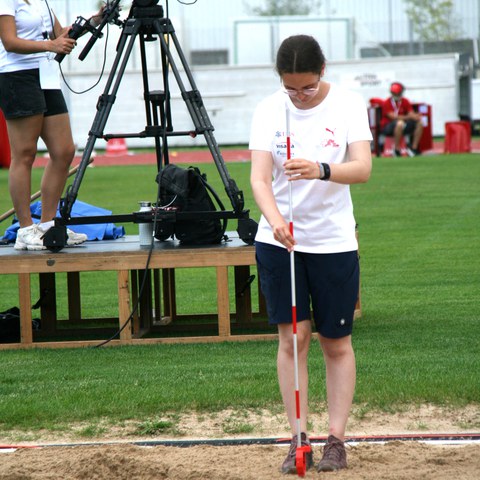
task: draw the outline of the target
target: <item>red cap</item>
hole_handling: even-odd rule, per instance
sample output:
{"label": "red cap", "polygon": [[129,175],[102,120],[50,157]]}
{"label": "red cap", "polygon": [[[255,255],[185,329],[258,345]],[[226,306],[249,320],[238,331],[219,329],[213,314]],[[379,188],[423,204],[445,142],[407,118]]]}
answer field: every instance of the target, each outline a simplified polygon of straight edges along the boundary
{"label": "red cap", "polygon": [[390,91],[393,95],[401,95],[403,92],[405,88],[404,88],[403,84],[402,84],[398,82],[395,82],[391,84]]}

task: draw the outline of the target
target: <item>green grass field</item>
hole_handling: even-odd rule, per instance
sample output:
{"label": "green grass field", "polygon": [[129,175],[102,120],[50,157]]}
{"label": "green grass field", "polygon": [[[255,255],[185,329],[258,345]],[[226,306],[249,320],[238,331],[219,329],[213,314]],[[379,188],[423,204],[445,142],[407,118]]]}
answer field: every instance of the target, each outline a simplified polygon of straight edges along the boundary
{"label": "green grass field", "polygon": [[[359,374],[354,405],[366,410],[377,409],[388,412],[423,403],[456,407],[480,403],[480,236],[480,156],[468,154],[395,159],[375,159],[371,180],[366,184],[353,186],[352,190],[360,240],[362,317],[355,322],[354,336]],[[275,342],[138,346],[96,349],[34,350],[0,351],[0,438],[10,430],[26,431],[31,429],[64,430],[73,422],[86,422],[85,435],[96,433],[95,424],[105,419],[113,426],[130,419],[147,426],[163,413],[213,412],[225,409],[266,408],[281,412],[281,402],[276,379]],[[154,199],[156,192],[154,166],[89,167],[80,190],[79,199],[111,210],[115,213],[128,213],[137,209],[139,200]],[[192,313],[192,307],[214,312],[215,300],[209,292],[208,269],[196,269],[177,281],[179,311]],[[111,286],[105,279],[108,274],[93,274],[88,283],[86,313],[116,314],[114,280]],[[323,365],[316,346],[313,342],[309,365],[312,385],[312,409],[322,407],[325,393]],[[227,164],[230,173],[244,193],[253,218],[258,218],[258,211],[253,203],[248,183],[249,163]],[[16,281],[14,276],[1,276],[0,312],[17,302]],[[7,191],[7,171],[0,171],[0,213],[11,207]],[[200,165],[218,190],[223,190],[215,165]],[[136,225],[125,225],[127,233],[136,233]],[[34,174],[37,185],[41,170],[36,168]],[[0,234],[8,226],[6,221],[0,225]]]}

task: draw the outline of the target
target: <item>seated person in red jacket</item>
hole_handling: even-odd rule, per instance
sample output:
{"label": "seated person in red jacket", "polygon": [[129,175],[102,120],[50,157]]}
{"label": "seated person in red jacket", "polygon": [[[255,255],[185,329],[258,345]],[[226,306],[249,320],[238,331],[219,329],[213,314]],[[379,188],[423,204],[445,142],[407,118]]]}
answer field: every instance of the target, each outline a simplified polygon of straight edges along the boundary
{"label": "seated person in red jacket", "polygon": [[393,156],[401,156],[400,144],[403,136],[410,135],[410,140],[407,144],[407,154],[412,157],[420,154],[419,144],[423,131],[423,125],[421,119],[421,115],[415,112],[409,100],[402,96],[405,88],[400,82],[393,82],[390,88],[391,97],[387,98],[383,103],[382,108],[381,133],[387,136],[392,136],[394,139],[394,147]]}

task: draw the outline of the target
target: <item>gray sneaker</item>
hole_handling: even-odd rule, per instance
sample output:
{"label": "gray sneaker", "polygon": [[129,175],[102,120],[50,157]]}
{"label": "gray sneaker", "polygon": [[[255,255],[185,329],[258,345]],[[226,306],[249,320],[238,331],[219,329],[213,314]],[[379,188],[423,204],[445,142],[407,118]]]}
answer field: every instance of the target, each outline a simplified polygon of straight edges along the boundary
{"label": "gray sneaker", "polygon": [[344,442],[343,442],[334,436],[330,435],[327,440],[327,442],[324,447],[323,456],[319,463],[317,467],[317,472],[329,472],[339,470],[347,467],[346,452]]}
{"label": "gray sneaker", "polygon": [[40,229],[39,229],[37,224],[32,224],[31,226],[18,229],[17,234],[16,240],[14,248],[18,250],[41,250],[46,249],[43,243],[43,238],[44,232]]}
{"label": "gray sneaker", "polygon": [[[280,471],[284,474],[297,474],[296,461],[297,439],[297,435],[294,435],[291,441],[288,454],[283,463]],[[305,466],[306,470],[310,469],[313,465],[313,455],[312,451],[305,454]],[[307,437],[305,432],[301,432],[301,446],[310,446],[310,442]]]}

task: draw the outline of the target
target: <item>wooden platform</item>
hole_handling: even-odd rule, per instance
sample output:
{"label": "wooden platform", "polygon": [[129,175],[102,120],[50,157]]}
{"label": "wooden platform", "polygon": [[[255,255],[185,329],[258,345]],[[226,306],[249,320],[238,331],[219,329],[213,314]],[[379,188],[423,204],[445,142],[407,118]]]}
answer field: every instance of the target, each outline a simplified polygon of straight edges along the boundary
{"label": "wooden platform", "polygon": [[[118,317],[111,319],[92,319],[99,322],[110,322],[102,338],[109,339],[113,331],[120,332],[108,345],[118,345],[157,343],[184,343],[257,340],[277,338],[277,333],[263,333],[272,329],[267,328],[265,302],[259,290],[258,311],[252,311],[250,267],[255,265],[255,249],[241,241],[235,232],[228,232],[229,241],[220,245],[193,247],[182,246],[177,241],[155,242],[150,256],[150,248],[139,245],[138,236],[131,236],[109,241],[88,242],[79,246],[67,248],[55,253],[48,251],[16,251],[12,245],[0,246],[0,274],[12,274],[18,277],[20,320],[20,341],[15,343],[0,343],[0,349],[43,347],[80,347],[98,345],[102,340],[88,340],[88,331],[80,329],[75,335],[81,340],[69,340],[61,337],[64,332],[56,327],[61,321],[65,326],[66,320],[57,319],[56,274],[66,273],[68,289],[68,323],[82,323],[81,303],[89,300],[82,296],[79,273],[93,271],[116,271],[116,293],[118,297]],[[214,268],[216,273],[216,285],[212,285],[212,294],[216,293],[217,311],[215,315],[196,314],[178,315],[176,307],[177,293],[188,296],[188,292],[177,292],[175,286],[175,271],[182,268]],[[40,291],[48,292],[41,305],[41,332],[32,332],[32,310],[31,283],[32,275],[38,275]],[[210,319],[214,324],[176,325],[180,317]],[[228,272],[230,267],[234,269],[234,288],[230,289]],[[243,332],[232,334],[232,317],[236,326],[246,327]],[[355,309],[355,319],[361,315],[360,296]],[[235,312],[230,312],[230,298],[235,297]],[[263,317],[263,323],[251,322],[254,317]]]}
{"label": "wooden platform", "polygon": [[[49,287],[55,293],[55,274],[66,272],[68,280],[69,312],[70,319],[80,315],[80,290],[79,273],[89,271],[115,271],[117,275],[118,315],[118,329],[122,328],[131,316],[132,306],[138,300],[143,309],[144,315],[135,314],[127,327],[122,329],[118,337],[109,344],[162,343],[241,340],[275,338],[276,334],[264,334],[232,335],[231,328],[230,295],[228,277],[229,266],[235,269],[235,291],[243,287],[242,296],[236,296],[236,319],[247,323],[252,317],[252,311],[249,278],[251,265],[255,265],[254,247],[247,245],[237,237],[235,233],[229,232],[230,241],[219,245],[200,247],[185,247],[173,241],[161,242],[155,241],[152,253],[149,259],[149,247],[140,246],[136,235],[110,241],[88,242],[82,245],[65,249],[55,253],[48,251],[16,251],[12,245],[0,247],[0,274],[16,274],[18,278],[20,317],[20,343],[0,343],[0,348],[21,348],[41,346],[58,347],[84,346],[98,344],[98,340],[60,341],[33,341],[32,320],[31,275],[39,274],[41,285]],[[142,334],[151,330],[153,326],[151,303],[159,302],[158,279],[161,273],[163,281],[162,297],[172,321],[176,316],[175,268],[213,267],[216,272],[216,290],[218,334],[209,336],[187,336],[163,338],[141,338]],[[56,321],[55,294],[42,308],[42,330],[55,332]],[[139,298],[140,277],[145,272],[148,258],[148,279],[146,292]]]}

